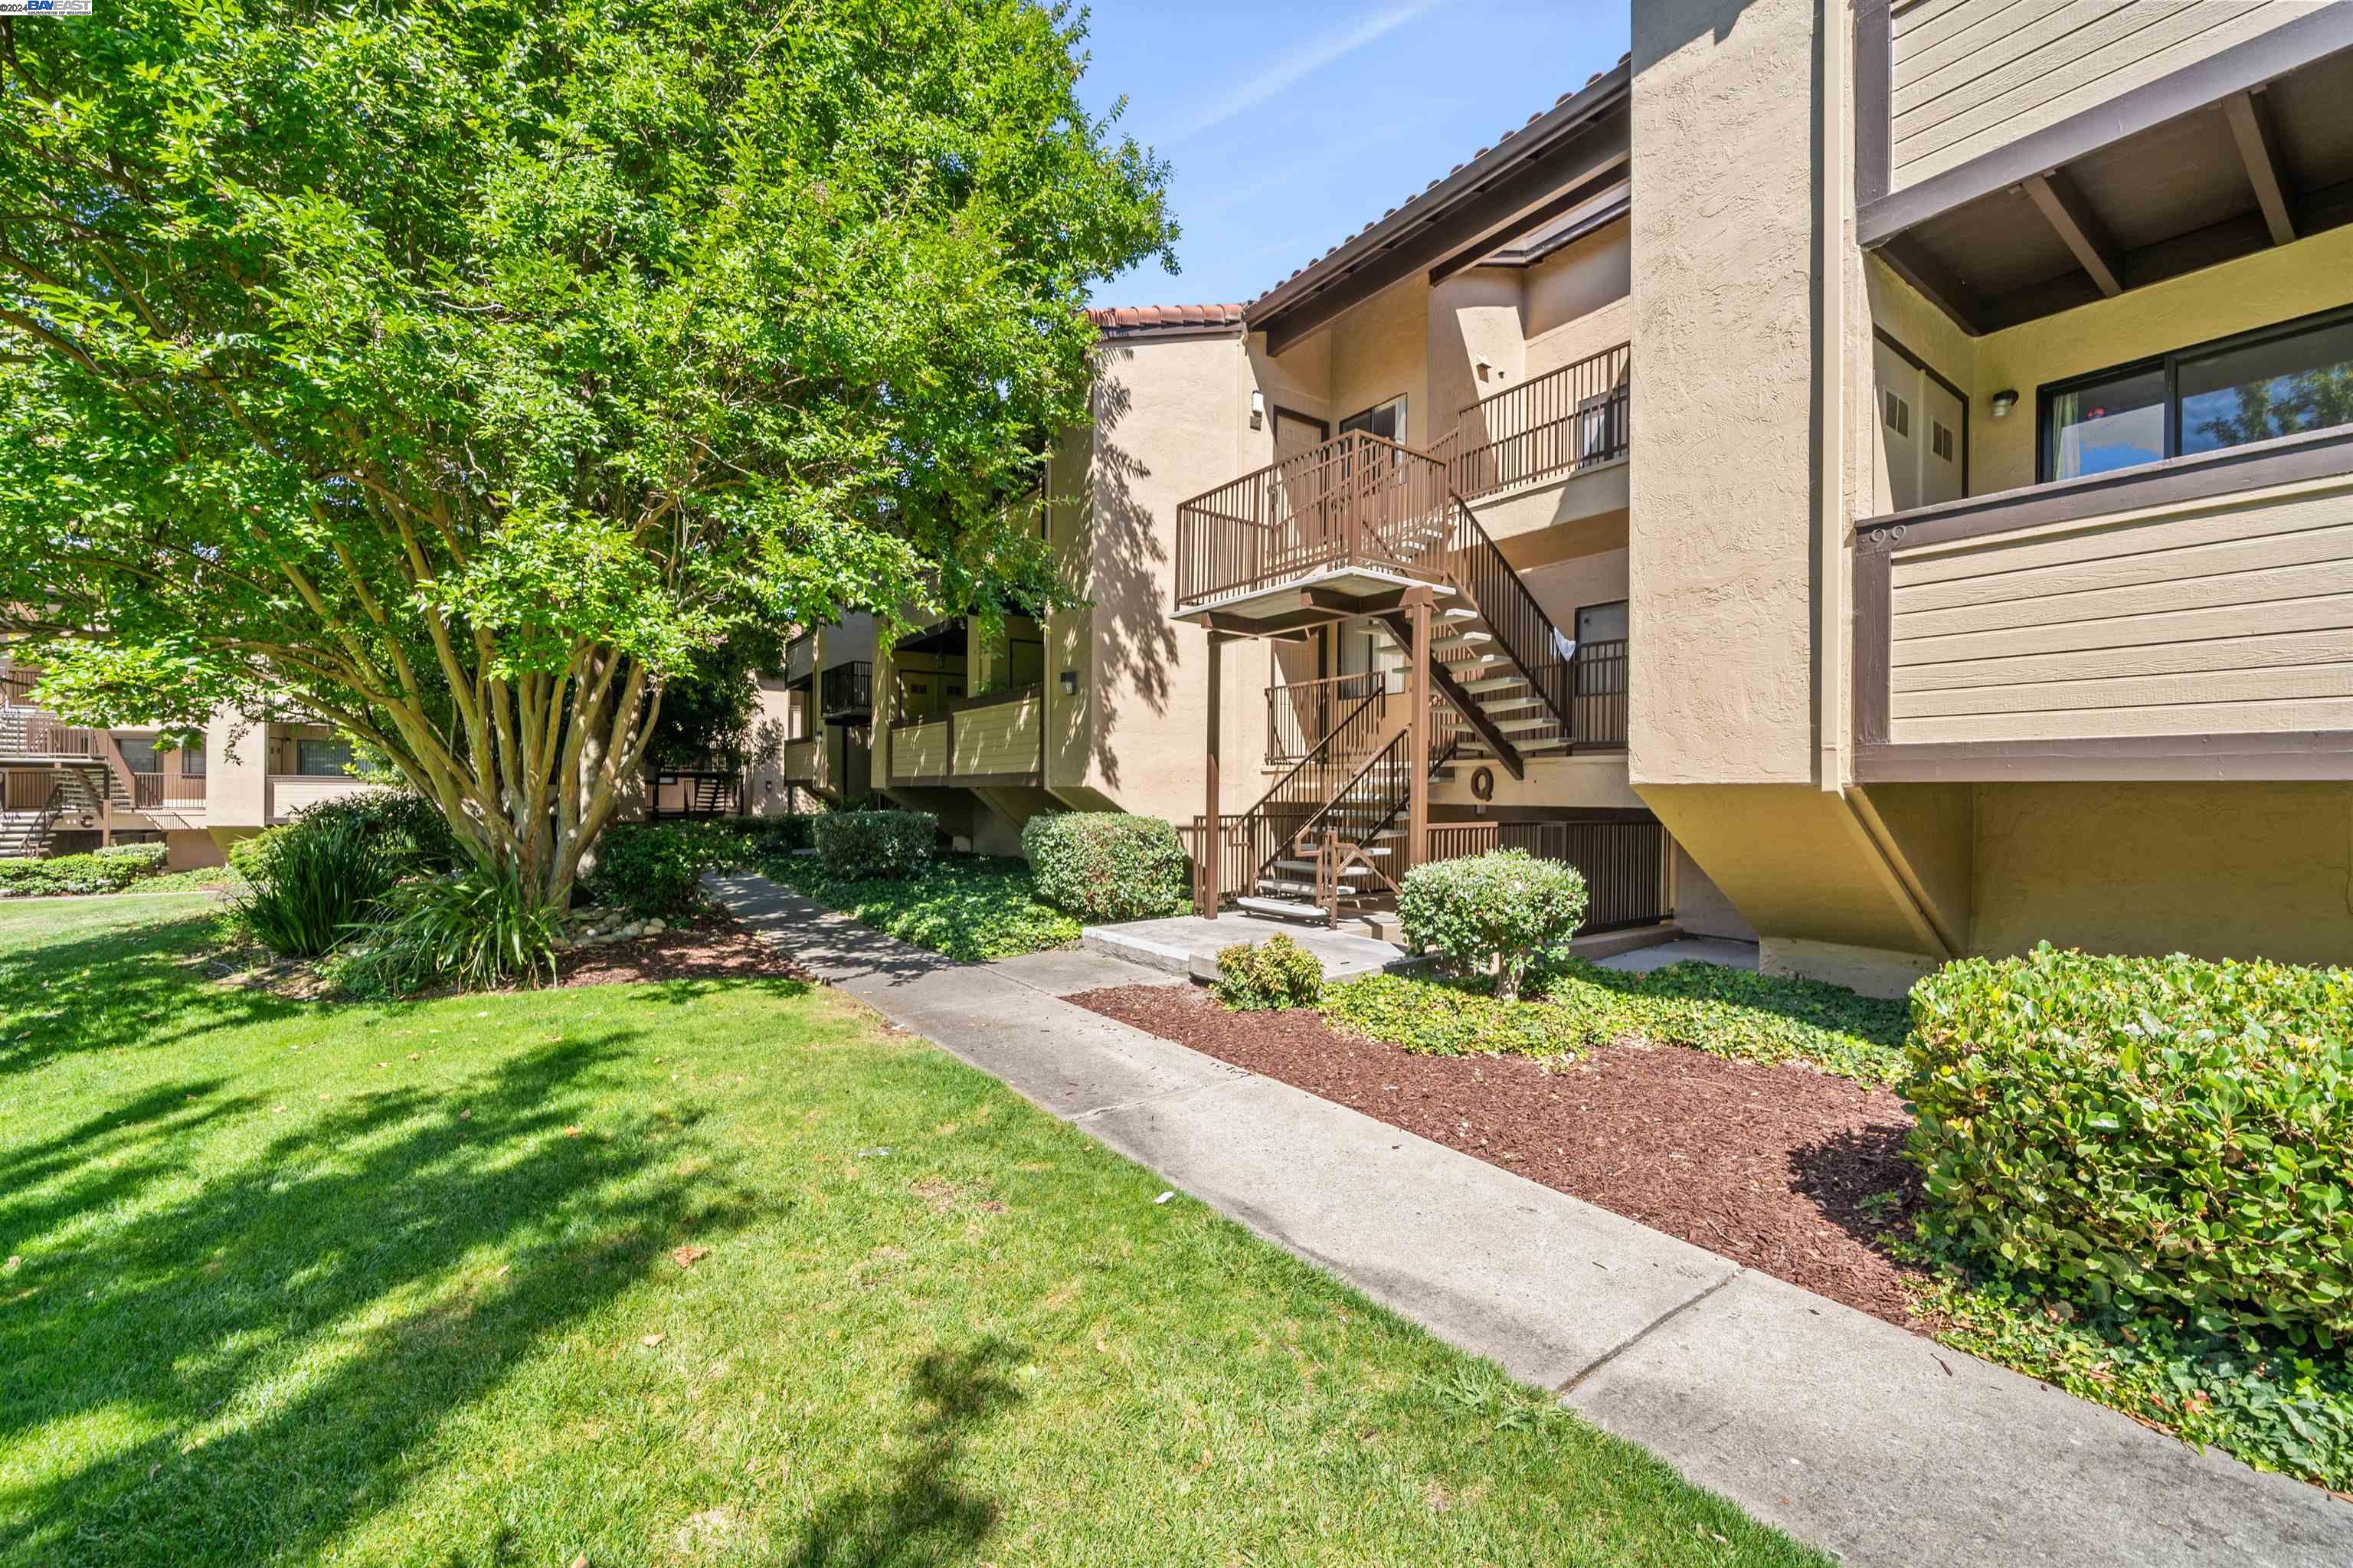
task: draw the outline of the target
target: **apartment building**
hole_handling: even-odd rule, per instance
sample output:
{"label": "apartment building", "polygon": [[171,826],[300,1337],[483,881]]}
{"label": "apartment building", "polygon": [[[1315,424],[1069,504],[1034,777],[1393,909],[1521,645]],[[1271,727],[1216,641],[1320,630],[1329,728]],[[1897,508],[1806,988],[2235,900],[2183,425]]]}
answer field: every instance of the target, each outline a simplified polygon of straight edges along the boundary
{"label": "apartment building", "polygon": [[282,822],[306,806],[372,787],[350,773],[350,744],[325,726],[289,721],[248,725],[222,715],[208,726],[202,744],[175,749],[153,727],[90,728],[74,726],[38,706],[32,694],[38,671],[0,656],[0,857],[50,855],[130,842],[162,842],[173,870],[221,864],[229,842]]}
{"label": "apartment building", "polygon": [[[1630,75],[1624,65],[1587,83],[1252,302],[1096,311],[1103,340],[1092,420],[1053,451],[1042,529],[1088,606],[982,630],[955,621],[874,653],[873,779],[892,797],[937,811],[972,848],[1014,853],[1020,824],[1041,809],[1124,810],[1166,817],[1221,846],[1203,867],[1202,904],[1327,917],[1380,900],[1414,859],[1511,842],[1578,860],[1596,885],[1596,925],[1653,925],[1672,912],[1693,929],[1754,936],[1632,788],[1628,769],[1629,426],[1631,390]],[[1434,600],[1417,645],[1416,596]]]}
{"label": "apartment building", "polygon": [[2353,5],[1871,0],[1829,10],[1798,0],[1641,0],[1632,10],[1631,112],[1644,188],[1631,216],[1630,333],[1642,350],[1630,420],[1630,783],[1761,933],[1766,962],[1887,991],[1951,954],[2013,952],[2043,938],[2100,950],[2344,961],[2353,942]]}

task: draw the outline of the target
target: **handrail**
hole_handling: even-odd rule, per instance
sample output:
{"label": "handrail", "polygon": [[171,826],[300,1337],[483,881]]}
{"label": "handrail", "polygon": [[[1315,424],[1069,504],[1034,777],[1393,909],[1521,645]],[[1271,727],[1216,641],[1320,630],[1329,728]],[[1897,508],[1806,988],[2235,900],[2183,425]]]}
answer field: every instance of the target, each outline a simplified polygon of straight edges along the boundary
{"label": "handrail", "polygon": [[1329,568],[1353,565],[1428,581],[1438,576],[1426,565],[1426,528],[1443,511],[1449,481],[1444,462],[1385,438],[1353,430],[1304,452],[1251,471],[1178,505],[1176,601],[1180,610],[1220,597],[1272,587]]}
{"label": "handrail", "polygon": [[1298,759],[1334,728],[1334,715],[1344,705],[1356,703],[1370,695],[1385,694],[1387,676],[1380,671],[1361,671],[1331,677],[1268,685],[1265,689],[1267,707],[1267,757],[1270,764]]}
{"label": "handrail", "polygon": [[1331,800],[1333,780],[1345,768],[1354,773],[1356,758],[1369,750],[1383,721],[1385,693],[1374,693],[1355,705],[1312,749],[1264,791],[1257,802],[1238,816],[1223,815],[1212,831],[1197,820],[1197,832],[1206,832],[1206,841],[1196,839],[1196,909],[1208,914],[1202,895],[1208,853],[1219,853],[1220,896],[1246,894],[1267,867],[1293,842],[1308,817]]}
{"label": "handrail", "polygon": [[861,711],[871,713],[872,706],[872,661],[847,661],[826,668],[820,675],[820,709],[827,715]]}
{"label": "handrail", "polygon": [[1558,652],[1559,632],[1468,506],[1457,496],[1450,496],[1451,514],[1445,559],[1449,575],[1478,611],[1496,646],[1518,669],[1555,719],[1558,730],[1518,732],[1521,741],[1574,737],[1570,670]]}
{"label": "handrail", "polygon": [[1630,344],[1619,344],[1525,381],[1461,408],[1458,428],[1470,444],[1449,462],[1453,489],[1465,499],[1620,457],[1628,451],[1630,381]]}

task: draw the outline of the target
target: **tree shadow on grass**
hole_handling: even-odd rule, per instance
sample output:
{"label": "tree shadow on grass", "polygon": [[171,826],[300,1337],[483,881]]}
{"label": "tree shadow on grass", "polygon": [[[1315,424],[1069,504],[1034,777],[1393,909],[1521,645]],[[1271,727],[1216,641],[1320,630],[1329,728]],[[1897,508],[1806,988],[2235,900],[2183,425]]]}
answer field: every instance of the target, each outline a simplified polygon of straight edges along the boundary
{"label": "tree shadow on grass", "polygon": [[0,1075],[24,1072],[57,1057],[92,1050],[187,1044],[216,1032],[292,1016],[308,1005],[254,989],[217,985],[195,966],[194,955],[216,927],[215,916],[207,915],[169,924],[104,933],[61,942],[0,949]]}
{"label": "tree shadow on grass", "polygon": [[[47,1563],[231,1563],[311,1558],[430,1466],[434,1431],[551,1338],[638,1281],[659,1255],[689,1237],[706,1243],[752,1220],[756,1200],[722,1169],[677,1175],[672,1150],[695,1118],[674,1109],[617,1121],[614,1065],[639,1035],[621,1029],[511,1055],[460,1084],[359,1092],[256,1148],[241,1163],[193,1192],[140,1212],[80,1249],[32,1247],[0,1289],[0,1445],[49,1466],[0,1498],[0,1561]],[[132,1204],[168,1167],[181,1134],[224,1118],[276,1114],[193,1082],[158,1089],[10,1158],[6,1192],[35,1169],[48,1173],[38,1211],[10,1210],[8,1227]],[[566,1127],[594,1120],[597,1136],[566,1137]]]}
{"label": "tree shadow on grass", "polygon": [[862,1487],[839,1491],[819,1506],[789,1559],[797,1568],[900,1568],[962,1561],[995,1530],[1001,1512],[996,1501],[966,1489],[955,1475],[963,1446],[971,1432],[1023,1397],[998,1372],[998,1369],[1027,1355],[1025,1349],[994,1338],[962,1351],[933,1351],[917,1361],[908,1391],[919,1412],[908,1429],[916,1449],[888,1488]]}

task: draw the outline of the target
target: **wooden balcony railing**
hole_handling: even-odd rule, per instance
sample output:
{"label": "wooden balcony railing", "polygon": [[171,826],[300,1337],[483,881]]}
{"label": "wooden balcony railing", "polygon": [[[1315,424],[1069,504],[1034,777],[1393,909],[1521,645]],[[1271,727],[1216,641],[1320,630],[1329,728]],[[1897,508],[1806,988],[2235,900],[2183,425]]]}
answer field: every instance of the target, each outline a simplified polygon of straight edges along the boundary
{"label": "wooden balcony railing", "polygon": [[1584,876],[1588,892],[1588,915],[1578,935],[1656,924],[1672,914],[1669,869],[1672,843],[1658,821],[1576,821],[1509,822],[1499,824],[1500,847],[1524,849],[1535,856],[1569,863]]}
{"label": "wooden balcony railing", "polygon": [[206,799],[206,778],[202,775],[191,777],[175,772],[133,773],[129,774],[131,781],[131,803],[134,809],[143,810],[203,803]]}
{"label": "wooden balcony railing", "polygon": [[1630,367],[1630,345],[1621,344],[1525,381],[1462,408],[1459,429],[1463,447],[1449,461],[1453,490],[1466,499],[1625,456],[1628,449]]}
{"label": "wooden balcony railing", "polygon": [[25,759],[58,758],[98,758],[103,749],[98,731],[69,725],[45,710],[19,705],[0,706],[0,757]]}
{"label": "wooden balcony railing", "polygon": [[39,671],[13,667],[0,673],[0,706],[33,706],[32,689],[39,675]]}
{"label": "wooden balcony railing", "polygon": [[953,702],[945,711],[892,724],[887,736],[889,779],[893,785],[971,787],[1038,785],[1044,777],[1043,684],[1030,684]]}
{"label": "wooden balcony railing", "polygon": [[1294,763],[1316,747],[1342,719],[1353,713],[1365,699],[1385,693],[1386,675],[1379,672],[1361,672],[1333,677],[1267,686],[1265,690],[1267,707],[1267,759],[1270,764]]}
{"label": "wooden balcony railing", "polygon": [[1261,590],[1324,572],[1353,567],[1428,581],[1438,575],[1428,559],[1428,528],[1445,510],[1449,480],[1444,462],[1382,438],[1353,431],[1304,453],[1254,471],[1182,503],[1178,508],[1176,601],[1180,613],[1223,598]]}
{"label": "wooden balcony railing", "polygon": [[816,638],[814,631],[804,631],[787,641],[784,652],[783,675],[787,684],[797,684],[808,679],[812,673]]}

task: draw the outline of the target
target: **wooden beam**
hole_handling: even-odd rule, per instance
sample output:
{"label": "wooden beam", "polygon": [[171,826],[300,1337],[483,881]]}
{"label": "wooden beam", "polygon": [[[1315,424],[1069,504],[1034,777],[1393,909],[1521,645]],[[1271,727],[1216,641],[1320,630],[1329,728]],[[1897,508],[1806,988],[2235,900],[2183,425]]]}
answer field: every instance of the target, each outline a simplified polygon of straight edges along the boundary
{"label": "wooden beam", "polygon": [[1304,641],[1309,627],[1327,622],[1334,618],[1328,612],[1317,611],[1311,618],[1305,612],[1264,618],[1243,617],[1225,612],[1208,611],[1191,617],[1214,634],[1265,639],[1271,641]]}
{"label": "wooden beam", "polygon": [[2264,103],[2253,91],[2241,90],[2224,99],[2222,107],[2274,245],[2286,245],[2295,238],[2275,144]]}
{"label": "wooden beam", "polygon": [[1207,733],[1205,777],[1206,811],[1200,842],[1201,863],[1197,914],[1212,920],[1218,917],[1220,896],[1219,880],[1222,848],[1219,776],[1221,713],[1222,658],[1226,637],[1213,630],[1207,639]]}
{"label": "wooden beam", "polygon": [[1409,646],[1412,674],[1409,683],[1407,800],[1404,870],[1409,872],[1425,863],[1429,849],[1429,793],[1432,764],[1430,682],[1433,665],[1431,641],[1431,596],[1425,591],[1412,594],[1403,612],[1409,628]]}
{"label": "wooden beam", "polygon": [[2105,227],[2063,171],[2054,170],[2028,176],[2022,183],[2024,189],[2105,296],[2115,297],[2124,291],[2123,256]]}

